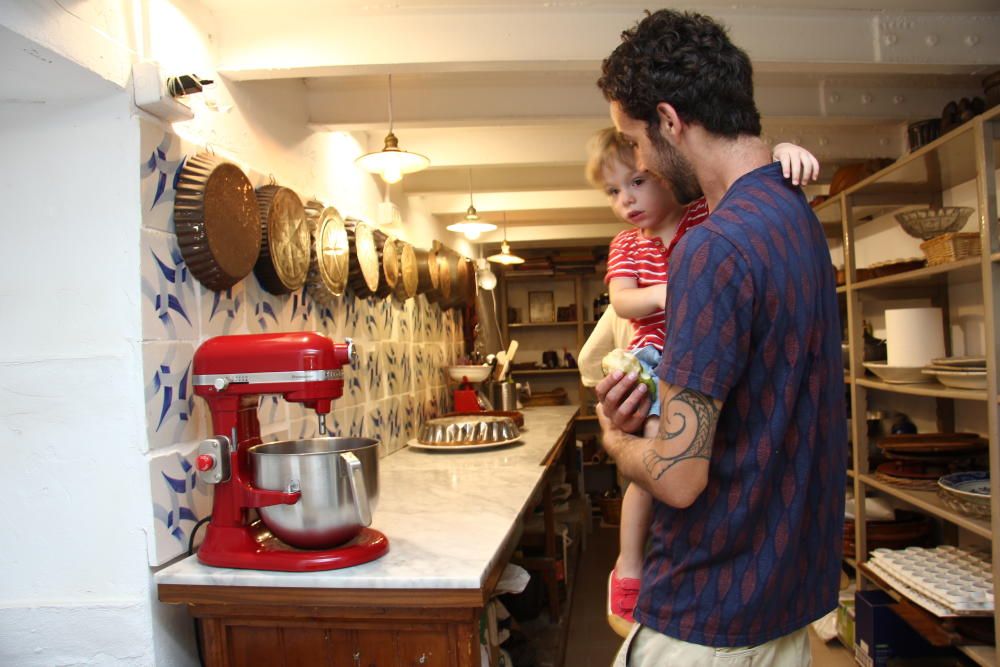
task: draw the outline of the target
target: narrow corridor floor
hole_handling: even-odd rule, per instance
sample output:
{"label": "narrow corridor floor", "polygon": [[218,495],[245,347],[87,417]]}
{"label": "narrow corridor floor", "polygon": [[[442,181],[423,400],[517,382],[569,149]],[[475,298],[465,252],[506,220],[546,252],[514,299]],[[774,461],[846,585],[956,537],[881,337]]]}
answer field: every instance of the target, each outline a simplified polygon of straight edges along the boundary
{"label": "narrow corridor floor", "polygon": [[[575,588],[570,615],[564,667],[609,667],[622,640],[609,627],[605,617],[607,578],[616,558],[618,549],[618,531],[616,527],[596,525],[589,538],[587,548],[582,555],[576,575]],[[824,643],[810,630],[810,638],[813,656],[813,667],[850,667],[855,665],[852,654],[837,642]]]}

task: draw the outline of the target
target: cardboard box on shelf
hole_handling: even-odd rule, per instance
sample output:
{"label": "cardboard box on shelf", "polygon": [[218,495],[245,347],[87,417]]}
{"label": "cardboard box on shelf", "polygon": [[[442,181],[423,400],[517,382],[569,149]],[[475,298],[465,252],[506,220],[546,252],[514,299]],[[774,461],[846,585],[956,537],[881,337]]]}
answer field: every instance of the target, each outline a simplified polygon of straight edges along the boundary
{"label": "cardboard box on shelf", "polygon": [[855,660],[863,667],[884,667],[888,665],[891,658],[904,657],[920,657],[934,655],[935,649],[894,612],[891,606],[897,603],[892,597],[882,590],[862,590],[855,594],[855,617],[854,640]]}

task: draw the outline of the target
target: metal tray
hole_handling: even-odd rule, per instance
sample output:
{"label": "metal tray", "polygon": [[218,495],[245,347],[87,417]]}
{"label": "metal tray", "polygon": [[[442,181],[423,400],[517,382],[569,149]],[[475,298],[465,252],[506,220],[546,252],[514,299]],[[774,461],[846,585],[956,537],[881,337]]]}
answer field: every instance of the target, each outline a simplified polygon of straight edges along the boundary
{"label": "metal tray", "polygon": [[479,415],[464,415],[452,417],[443,417],[429,420],[422,425],[416,441],[420,444],[442,446],[462,446],[495,444],[516,439],[520,436],[520,431],[512,419],[508,417]]}

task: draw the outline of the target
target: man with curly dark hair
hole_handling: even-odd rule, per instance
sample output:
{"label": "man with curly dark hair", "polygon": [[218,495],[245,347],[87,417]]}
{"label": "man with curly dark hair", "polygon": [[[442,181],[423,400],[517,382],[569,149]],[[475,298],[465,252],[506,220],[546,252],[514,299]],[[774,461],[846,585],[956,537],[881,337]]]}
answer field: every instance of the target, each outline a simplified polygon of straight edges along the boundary
{"label": "man with curly dark hair", "polygon": [[834,276],[823,231],[800,189],[787,182],[760,135],[760,118],[754,102],[751,60],[713,19],[697,14],[663,10],[651,14],[622,35],[622,42],[605,61],[598,85],[607,97],[615,127],[635,147],[640,163],[672,185],[681,203],[705,194],[711,216],[677,243],[669,267],[664,353],[658,368],[661,423],[654,438],[633,437],[650,407],[646,387],[633,376],[614,372],[596,387],[605,446],[623,473],[655,498],[650,544],[634,615],[637,623],[615,664],[695,667],[712,664],[797,666],[811,663],[806,625],[835,607],[839,582],[847,456],[838,313]]}

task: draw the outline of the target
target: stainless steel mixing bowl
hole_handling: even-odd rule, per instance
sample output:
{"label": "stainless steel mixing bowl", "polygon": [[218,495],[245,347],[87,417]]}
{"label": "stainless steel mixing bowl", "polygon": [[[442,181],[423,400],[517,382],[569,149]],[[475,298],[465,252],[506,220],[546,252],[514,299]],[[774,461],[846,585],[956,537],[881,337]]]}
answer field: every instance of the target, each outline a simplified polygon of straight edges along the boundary
{"label": "stainless steel mixing bowl", "polygon": [[253,482],[257,488],[290,492],[301,491],[301,497],[295,504],[260,507],[258,511],[264,523],[276,537],[291,546],[309,549],[329,548],[349,541],[371,522],[371,515],[377,505],[379,492],[377,440],[365,438],[325,437],[303,440],[292,440],[256,445],[249,449],[253,471]]}

